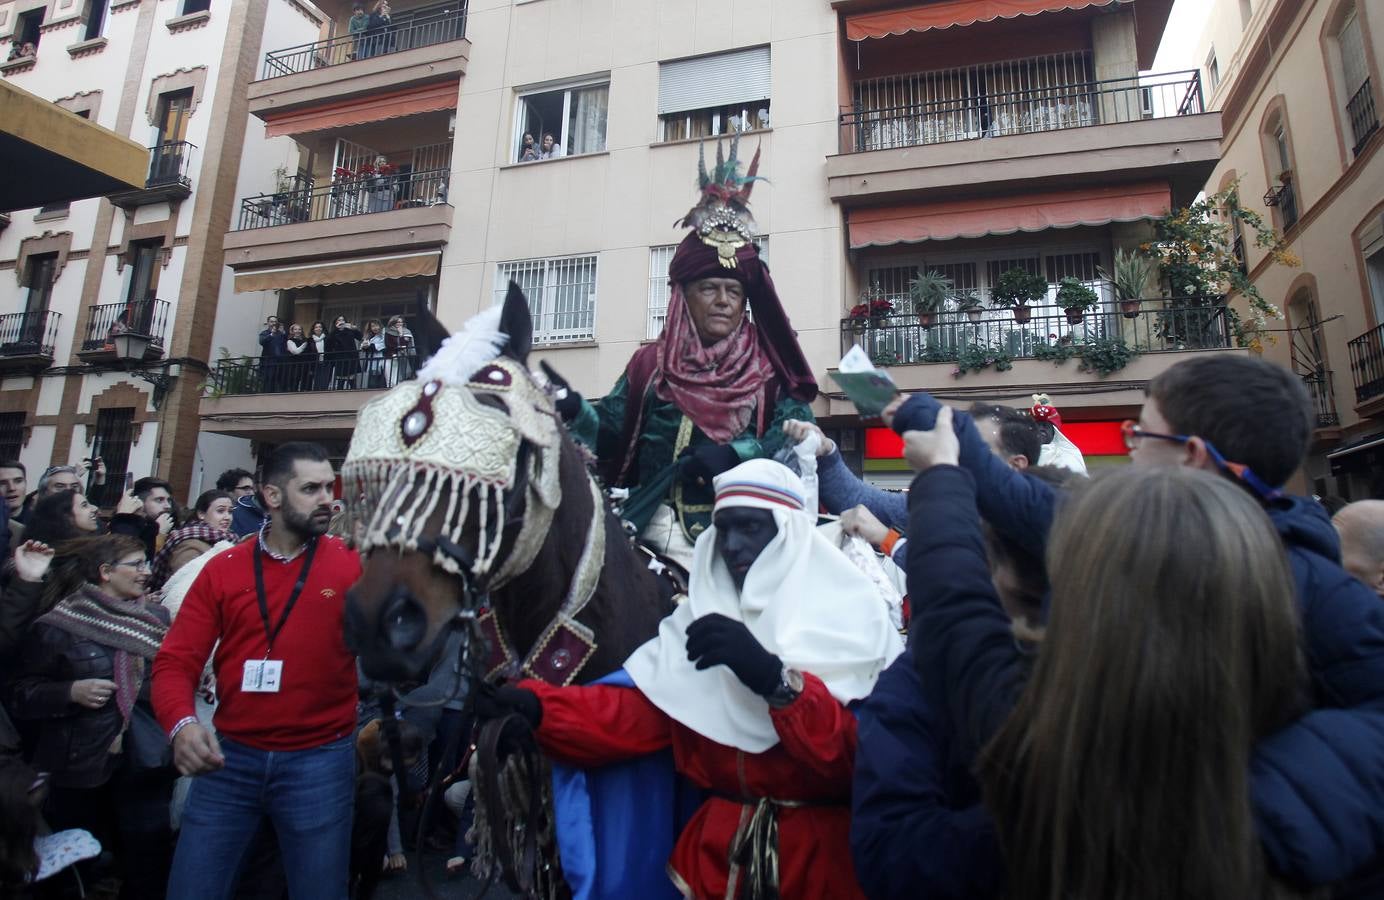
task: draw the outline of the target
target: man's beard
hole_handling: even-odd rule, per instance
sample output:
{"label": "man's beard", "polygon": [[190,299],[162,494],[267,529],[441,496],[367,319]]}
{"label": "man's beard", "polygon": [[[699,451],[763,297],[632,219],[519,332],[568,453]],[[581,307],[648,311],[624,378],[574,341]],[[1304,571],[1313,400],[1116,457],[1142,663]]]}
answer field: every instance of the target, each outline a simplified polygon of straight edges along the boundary
{"label": "man's beard", "polygon": [[282,509],[282,520],[284,528],[305,542],[311,538],[325,534],[330,526],[330,515],[322,518],[316,518],[315,514],[320,510],[314,509],[307,513],[301,513],[286,506]]}

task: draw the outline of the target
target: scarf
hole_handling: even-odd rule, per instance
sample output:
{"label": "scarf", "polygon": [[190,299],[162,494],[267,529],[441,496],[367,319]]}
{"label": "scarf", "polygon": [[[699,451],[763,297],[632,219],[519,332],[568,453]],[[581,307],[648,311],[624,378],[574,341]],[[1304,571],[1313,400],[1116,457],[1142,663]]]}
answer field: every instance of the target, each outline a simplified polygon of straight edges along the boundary
{"label": "scarf", "polygon": [[171,533],[153,560],[148,590],[153,591],[158,590],[172,574],[171,561],[174,552],[179,545],[188,540],[199,540],[212,547],[223,541],[236,541],[235,536],[229,531],[218,530],[200,521],[185,526]]}
{"label": "scarf", "polygon": [[107,595],[90,583],[61,601],[36,621],[67,632],[72,635],[114,649],[114,680],[117,686],[115,700],[123,718],[127,723],[143,683],[146,660],[152,662],[169,626],[141,600],[122,600]]}
{"label": "scarf", "polygon": [[770,510],[779,530],[749,570],[739,591],[717,550],[714,524],[696,540],[688,599],[663,621],[656,636],[636,650],[623,665],[641,693],[671,718],[712,741],[751,753],[762,753],[780,742],[765,699],[751,691],[724,665],[698,671],[686,655],[686,628],[692,621],[714,612],[744,622],[756,639],[788,667],[817,676],[836,700],[844,704],[867,697],[880,673],[902,652],[902,641],[891,623],[889,609],[871,582],[840,551],[814,530],[814,518],[805,512],[802,480],[780,463],[757,458],[715,477],[715,510],[735,506]]}
{"label": "scarf", "polygon": [[733,440],[746,429],[756,408],[763,412],[766,385],[775,374],[773,363],[761,347],[756,326],[746,317],[734,333],[710,346],[702,346],[680,285],[674,282],[664,330],[658,342],[655,392],[660,398],[677,406],[713,441],[724,444]]}

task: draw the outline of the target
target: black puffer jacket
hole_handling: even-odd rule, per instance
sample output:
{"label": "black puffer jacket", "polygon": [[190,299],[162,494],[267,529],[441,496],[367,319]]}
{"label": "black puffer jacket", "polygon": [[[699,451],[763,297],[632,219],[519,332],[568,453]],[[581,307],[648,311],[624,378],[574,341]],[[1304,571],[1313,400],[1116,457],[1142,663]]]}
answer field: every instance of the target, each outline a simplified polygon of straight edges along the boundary
{"label": "black puffer jacket", "polygon": [[[30,721],[36,742],[31,763],[34,768],[49,772],[55,785],[72,788],[92,788],[107,782],[119,763],[120,755],[107,752],[123,728],[122,716],[115,700],[98,709],[89,709],[70,701],[71,682],[91,678],[112,680],[114,669],[114,650],[44,623],[35,624],[22,648],[11,686],[8,708],[14,719]],[[148,703],[149,678],[144,678],[138,702]]]}

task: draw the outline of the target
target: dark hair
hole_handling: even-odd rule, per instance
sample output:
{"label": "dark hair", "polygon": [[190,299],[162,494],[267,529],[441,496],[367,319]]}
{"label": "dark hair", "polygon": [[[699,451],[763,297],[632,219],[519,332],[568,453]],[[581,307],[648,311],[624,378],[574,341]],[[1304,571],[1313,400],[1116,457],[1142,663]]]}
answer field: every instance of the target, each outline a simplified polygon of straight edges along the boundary
{"label": "dark hair", "polygon": [[291,477],[298,461],[321,462],[329,462],[329,458],[324,448],[315,442],[294,442],[283,443],[271,454],[263,469],[263,482],[282,486],[285,481]]}
{"label": "dark hair", "polygon": [[1301,378],[1285,367],[1255,358],[1219,354],[1179,362],[1151,380],[1147,393],[1175,433],[1198,436],[1212,444],[1229,461],[1248,466],[1259,478],[1274,487],[1283,485],[1300,466],[1308,450],[1314,423],[1311,399]]}
{"label": "dark hair", "polygon": [[0,469],[10,468],[19,469],[27,478],[27,471],[23,463],[15,459],[0,459]]}
{"label": "dark hair", "polygon": [[230,493],[222,490],[210,490],[202,493],[195,501],[194,508],[197,513],[206,513],[212,503],[220,499],[225,499],[234,502]]}
{"label": "dark hair", "polygon": [[170,483],[164,480],[153,477],[145,477],[135,481],[132,488],[132,493],[141,500],[146,499],[149,493],[156,489],[162,488],[172,494],[172,489]]}
{"label": "dark hair", "polygon": [[225,471],[217,478],[216,485],[217,489],[223,491],[233,491],[241,480],[248,477],[253,481],[254,477],[253,473],[242,468],[233,468]]}
{"label": "dark hair", "polygon": [[37,779],[37,773],[16,756],[0,755],[0,886],[20,887],[38,873],[40,860],[34,848],[34,840],[41,826],[40,803],[42,795],[31,790]]}
{"label": "dark hair", "polygon": [[24,534],[25,539],[39,541],[53,547],[61,543],[87,534],[76,527],[73,514],[73,503],[82,495],[76,491],[63,491],[39,498],[35,504]]}
{"label": "dark hair", "polygon": [[999,430],[999,443],[1007,454],[1024,456],[1030,466],[1037,465],[1041,452],[1042,441],[1035,423],[1029,416],[1018,410],[1009,406],[975,403],[971,408],[970,413],[975,420],[992,419],[997,422]]}
{"label": "dark hair", "polygon": [[95,584],[100,582],[100,567],[113,564],[123,556],[136,553],[147,559],[147,550],[142,541],[133,536],[117,533],[75,538],[63,544],[58,551],[66,560],[70,560],[84,581]]}

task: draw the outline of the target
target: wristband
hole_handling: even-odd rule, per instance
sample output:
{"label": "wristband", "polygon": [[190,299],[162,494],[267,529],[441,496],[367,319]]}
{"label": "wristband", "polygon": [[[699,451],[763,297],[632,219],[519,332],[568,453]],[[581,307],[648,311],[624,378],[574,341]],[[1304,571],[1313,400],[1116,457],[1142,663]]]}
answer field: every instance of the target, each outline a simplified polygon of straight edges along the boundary
{"label": "wristband", "polygon": [[180,731],[190,724],[198,724],[198,719],[194,716],[187,716],[177,721],[169,734],[170,745],[174,739],[175,740]]}
{"label": "wristband", "polygon": [[891,557],[895,546],[902,536],[897,530],[891,528],[884,539],[879,546],[880,552],[887,557]]}

